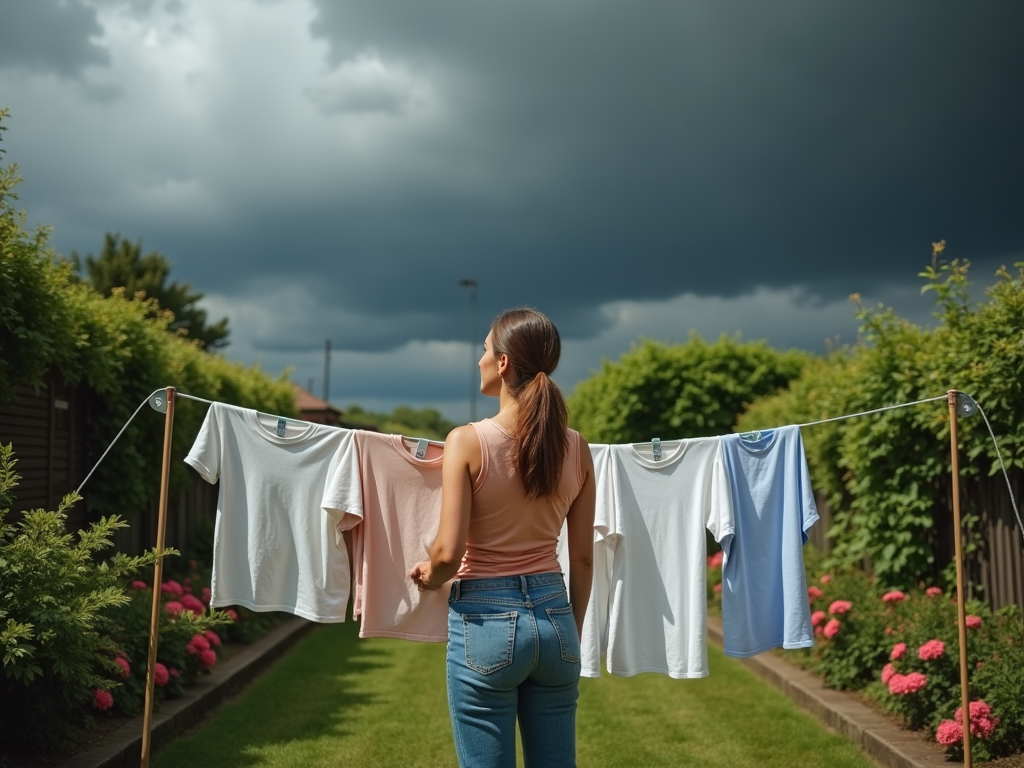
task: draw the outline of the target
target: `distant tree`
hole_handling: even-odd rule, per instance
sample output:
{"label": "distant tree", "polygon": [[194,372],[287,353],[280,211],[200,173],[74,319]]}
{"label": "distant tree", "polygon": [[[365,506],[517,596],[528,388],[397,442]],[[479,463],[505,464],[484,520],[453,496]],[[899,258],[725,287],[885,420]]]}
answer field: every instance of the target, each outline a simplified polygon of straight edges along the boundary
{"label": "distant tree", "polygon": [[695,334],[685,344],[669,345],[645,339],[615,362],[603,361],[601,371],[578,385],[568,401],[572,424],[591,442],[604,443],[643,442],[655,437],[670,439],[729,434],[748,405],[758,398],[775,393],[800,374],[812,355],[797,350],[779,351],[762,342],[745,342],[726,336],[710,344]]}
{"label": "distant tree", "polygon": [[414,409],[406,405],[398,406],[389,414],[368,411],[356,404],[352,404],[345,411],[346,420],[353,422],[364,422],[374,425],[383,433],[400,434],[410,437],[443,440],[456,425],[445,419],[435,408]]}
{"label": "distant tree", "polygon": [[97,258],[88,254],[83,261],[75,251],[71,257],[75,270],[81,273],[84,265],[85,280],[94,290],[107,297],[115,288],[123,288],[127,297],[132,297],[141,292],[156,303],[155,311],[169,311],[174,316],[168,329],[199,341],[203,349],[212,350],[227,346],[229,333],[227,317],[208,325],[206,311],[197,305],[204,293],[194,292],[188,283],[167,282],[172,264],[156,250],[142,256],[142,241],[132,242],[126,239],[122,240],[119,233],[106,233],[102,250]]}

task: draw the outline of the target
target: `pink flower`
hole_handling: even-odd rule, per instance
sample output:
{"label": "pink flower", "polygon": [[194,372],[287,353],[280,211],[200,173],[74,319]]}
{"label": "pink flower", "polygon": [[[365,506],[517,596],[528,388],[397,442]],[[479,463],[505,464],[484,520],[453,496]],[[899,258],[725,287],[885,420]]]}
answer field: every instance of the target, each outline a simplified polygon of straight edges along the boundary
{"label": "pink flower", "polygon": [[832,580],[832,576],[829,574],[825,574],[820,577],[820,583],[823,584],[827,584]]}
{"label": "pink flower", "polygon": [[965,619],[965,623],[967,628],[974,629],[979,628],[982,624],[982,620],[980,616],[974,615],[967,615]]}
{"label": "pink flower", "polygon": [[[940,596],[943,594],[943,590],[936,586],[931,586],[926,589],[925,592],[927,596],[932,597]],[[950,721],[943,721],[946,722],[952,722]]]}
{"label": "pink flower", "polygon": [[890,636],[895,635],[895,630],[890,627],[886,627],[884,631],[885,636]]}
{"label": "pink flower", "polygon": [[221,640],[217,634],[212,630],[206,630],[204,633],[205,638],[206,638],[212,647],[219,647],[221,644]]}
{"label": "pink flower", "polygon": [[720,550],[707,558],[708,567],[712,568],[716,568],[721,567],[724,557],[724,552]]}
{"label": "pink flower", "polygon": [[817,638],[823,634],[823,628],[822,626],[818,626],[814,628],[814,634]]}
{"label": "pink flower", "polygon": [[963,739],[963,730],[962,725],[951,720],[944,720],[938,727],[935,736],[938,743],[948,747],[956,745],[961,743]]}
{"label": "pink flower", "polygon": [[217,660],[216,652],[209,648],[199,651],[199,656],[200,662],[204,668],[208,669],[213,667]]}
{"label": "pink flower", "polygon": [[186,647],[187,652],[194,655],[205,650],[210,650],[210,643],[204,635],[200,634],[196,634],[190,640]]}
{"label": "pink flower", "polygon": [[828,612],[833,615],[842,615],[852,609],[852,602],[844,600],[835,600],[829,607]]}
{"label": "pink flower", "polygon": [[93,693],[93,706],[103,712],[113,706],[114,701],[112,695],[107,690],[97,689]]}
{"label": "pink flower", "polygon": [[[971,720],[982,718],[988,718],[992,716],[991,708],[987,703],[982,700],[969,702],[969,716]],[[963,706],[957,708],[955,715],[955,721],[962,724],[963,714]]]}
{"label": "pink flower", "polygon": [[824,626],[823,635],[828,639],[832,639],[839,633],[841,625],[840,621],[837,619],[832,619]]}
{"label": "pink flower", "polygon": [[945,652],[945,645],[941,640],[933,639],[920,646],[918,650],[918,655],[919,659],[927,661],[937,659],[943,656]]}
{"label": "pink flower", "polygon": [[173,617],[179,616],[184,610],[184,606],[179,601],[169,601],[164,605],[164,609]]}
{"label": "pink flower", "polygon": [[183,586],[179,582],[172,580],[161,583],[161,592],[164,593],[176,596],[180,596],[184,594]]}
{"label": "pink flower", "polygon": [[190,611],[197,615],[202,615],[205,611],[205,605],[197,598],[189,593],[181,597],[180,602],[184,609]]}
{"label": "pink flower", "polygon": [[154,663],[154,682],[156,686],[161,687],[165,685],[170,680],[170,675],[166,666],[159,662]]}
{"label": "pink flower", "polygon": [[201,599],[204,604],[209,605],[211,598],[211,590],[207,587],[203,587],[201,590]]}
{"label": "pink flower", "polygon": [[717,583],[712,586],[713,591],[716,595],[720,595],[722,591],[723,586],[722,583]]}
{"label": "pink flower", "polygon": [[812,585],[808,588],[808,595],[811,602],[818,599],[822,597],[823,593],[821,589],[816,586]]}
{"label": "pink flower", "polygon": [[[986,739],[990,737],[1001,719],[992,716],[991,707],[983,701],[970,702],[969,708],[970,728],[971,735]],[[956,723],[962,726],[963,720],[962,706],[956,710],[955,719]]]}
{"label": "pink flower", "polygon": [[895,644],[890,654],[890,660],[895,661],[901,658],[904,654],[906,650],[906,644],[902,642]]}
{"label": "pink flower", "polygon": [[814,612],[811,616],[811,622],[813,627],[817,627],[824,622],[826,618],[826,612],[819,610]]}
{"label": "pink flower", "polygon": [[886,603],[898,603],[905,599],[906,595],[901,591],[897,590],[886,592],[882,597],[882,601]]}
{"label": "pink flower", "polygon": [[149,587],[147,585],[144,581],[138,580],[133,580],[130,585],[131,589],[136,590],[145,590]]}
{"label": "pink flower", "polygon": [[114,658],[114,662],[120,666],[122,670],[122,677],[127,678],[130,674],[131,669],[129,661],[123,656],[118,656]]}
{"label": "pink flower", "polygon": [[913,672],[906,675],[895,673],[889,680],[888,685],[890,692],[895,695],[907,695],[915,693],[925,687],[927,683],[927,678],[923,673]]}
{"label": "pink flower", "polygon": [[169,676],[173,678],[178,678],[180,675],[180,671],[173,667],[168,668]]}
{"label": "pink flower", "polygon": [[232,608],[226,608],[225,612],[231,620],[233,622],[237,622],[240,618],[239,614]]}
{"label": "pink flower", "polygon": [[887,663],[883,668],[881,675],[881,682],[887,685],[890,680],[896,673],[895,669],[891,663]]}

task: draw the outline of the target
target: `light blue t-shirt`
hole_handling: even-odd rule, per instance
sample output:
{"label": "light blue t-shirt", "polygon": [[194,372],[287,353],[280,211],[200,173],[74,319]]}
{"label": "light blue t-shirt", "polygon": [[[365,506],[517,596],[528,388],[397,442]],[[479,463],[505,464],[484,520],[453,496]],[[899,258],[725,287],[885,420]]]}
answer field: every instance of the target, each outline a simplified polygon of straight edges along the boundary
{"label": "light blue t-shirt", "polygon": [[735,534],[724,542],[722,605],[725,654],[734,657],[748,657],[779,646],[789,649],[812,647],[813,637],[802,548],[807,539],[807,532],[818,519],[799,427],[788,426],[758,433],[735,434],[722,437],[722,447],[734,508]]}

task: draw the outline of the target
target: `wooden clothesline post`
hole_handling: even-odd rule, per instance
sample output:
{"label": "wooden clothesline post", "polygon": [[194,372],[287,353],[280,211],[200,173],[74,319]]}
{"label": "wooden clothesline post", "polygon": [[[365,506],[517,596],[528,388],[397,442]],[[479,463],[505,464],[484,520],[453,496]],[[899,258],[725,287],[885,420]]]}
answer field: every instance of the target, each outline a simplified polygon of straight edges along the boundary
{"label": "wooden clothesline post", "polygon": [[958,390],[948,390],[947,395],[949,413],[954,539],[955,562],[957,591],[959,654],[964,755],[964,768],[971,768],[972,764],[970,742],[970,725],[966,621],[965,588],[963,569],[962,532],[960,496],[957,425]]}
{"label": "wooden clothesline post", "polygon": [[154,568],[152,605],[147,667],[146,689],[142,739],[141,768],[148,768],[151,746],[151,731],[154,693],[155,671],[159,633],[163,555],[166,525],[166,514],[168,497],[171,448],[176,390],[172,387],[166,387],[166,400],[165,426],[161,472],[161,485],[158,510],[157,540],[155,547],[157,556]]}

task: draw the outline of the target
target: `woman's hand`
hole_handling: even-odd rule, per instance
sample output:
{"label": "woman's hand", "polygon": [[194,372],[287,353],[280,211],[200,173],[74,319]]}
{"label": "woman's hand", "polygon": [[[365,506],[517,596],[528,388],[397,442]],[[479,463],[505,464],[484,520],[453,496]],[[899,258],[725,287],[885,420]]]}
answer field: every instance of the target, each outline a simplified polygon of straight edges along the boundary
{"label": "woman's hand", "polygon": [[420,591],[437,590],[443,585],[443,581],[436,584],[432,582],[433,571],[430,560],[424,560],[414,566],[410,572],[410,577],[416,584]]}

